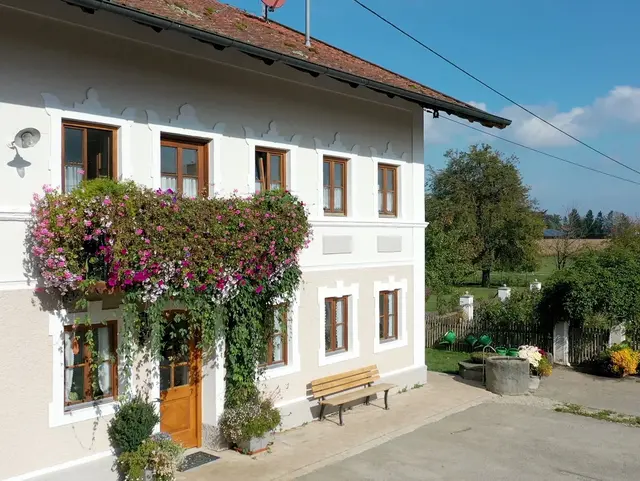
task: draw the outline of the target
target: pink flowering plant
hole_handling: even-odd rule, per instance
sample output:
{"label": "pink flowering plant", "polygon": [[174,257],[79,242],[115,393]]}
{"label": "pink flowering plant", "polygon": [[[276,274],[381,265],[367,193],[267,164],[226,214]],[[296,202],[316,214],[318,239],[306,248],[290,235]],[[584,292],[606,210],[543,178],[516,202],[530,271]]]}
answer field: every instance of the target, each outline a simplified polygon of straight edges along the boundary
{"label": "pink flowering plant", "polygon": [[107,179],[96,179],[84,183],[68,194],[45,186],[44,195],[34,195],[27,238],[29,267],[34,278],[40,279],[39,295],[50,307],[60,308],[99,292],[118,293],[123,296],[125,339],[140,339],[144,333],[151,333],[155,351],[159,352],[162,335],[173,321],[162,315],[169,303],[184,305],[184,313],[180,315],[188,327],[179,336],[195,335],[204,348],[209,348],[222,336],[234,338],[234,329],[250,329],[252,342],[246,342],[238,361],[245,375],[256,366],[250,367],[264,346],[265,332],[274,323],[264,318],[275,298],[291,300],[300,283],[299,254],[310,242],[311,231],[304,204],[289,192],[280,190],[245,196],[189,198],[170,191],[153,190],[130,182],[117,182]]}

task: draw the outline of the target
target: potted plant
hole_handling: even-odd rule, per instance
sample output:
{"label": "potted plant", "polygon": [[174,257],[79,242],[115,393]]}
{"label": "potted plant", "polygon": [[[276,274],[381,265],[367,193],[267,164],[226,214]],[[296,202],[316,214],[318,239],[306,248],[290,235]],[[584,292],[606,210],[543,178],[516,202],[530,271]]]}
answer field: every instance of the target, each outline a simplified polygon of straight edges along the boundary
{"label": "potted plant", "polygon": [[117,466],[127,481],[175,481],[178,468],[184,460],[184,448],[172,440],[170,435],[165,433],[159,433],[144,440],[140,446],[134,451],[122,453],[117,460]]}
{"label": "potted plant", "polygon": [[539,367],[542,359],[546,357],[544,351],[535,346],[525,345],[519,347],[517,351],[518,357],[529,360],[530,374],[529,390],[534,390],[539,387],[540,379]]}
{"label": "potted plant", "polygon": [[261,394],[256,394],[225,408],[220,420],[219,426],[223,435],[236,450],[242,453],[252,455],[266,450],[273,441],[273,431],[280,425],[281,417],[279,410],[275,408],[272,399]]}

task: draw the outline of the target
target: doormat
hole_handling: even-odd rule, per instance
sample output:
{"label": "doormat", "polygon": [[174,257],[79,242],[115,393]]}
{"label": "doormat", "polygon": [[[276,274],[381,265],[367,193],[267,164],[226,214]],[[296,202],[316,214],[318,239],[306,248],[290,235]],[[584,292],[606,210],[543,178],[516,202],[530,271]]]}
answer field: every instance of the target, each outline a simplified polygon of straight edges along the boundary
{"label": "doormat", "polygon": [[219,457],[213,455],[202,451],[197,451],[197,452],[187,455],[181,465],[178,469],[178,471],[183,472],[190,470],[215,461],[219,459]]}

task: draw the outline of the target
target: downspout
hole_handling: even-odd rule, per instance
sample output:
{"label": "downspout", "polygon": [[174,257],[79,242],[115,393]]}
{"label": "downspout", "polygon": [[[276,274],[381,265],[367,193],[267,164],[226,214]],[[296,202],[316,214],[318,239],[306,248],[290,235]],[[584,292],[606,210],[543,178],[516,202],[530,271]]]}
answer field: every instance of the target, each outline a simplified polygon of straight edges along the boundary
{"label": "downspout", "polygon": [[311,0],[305,0],[305,10],[306,14],[305,31],[305,44],[307,48],[311,46],[310,36],[311,24]]}

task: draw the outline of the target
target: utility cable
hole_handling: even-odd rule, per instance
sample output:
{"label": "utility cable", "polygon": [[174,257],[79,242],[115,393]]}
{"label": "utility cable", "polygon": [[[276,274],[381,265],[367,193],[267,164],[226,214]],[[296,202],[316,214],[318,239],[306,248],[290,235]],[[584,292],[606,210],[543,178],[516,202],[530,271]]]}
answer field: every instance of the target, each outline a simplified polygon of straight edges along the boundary
{"label": "utility cable", "polygon": [[446,117],[440,115],[439,119],[443,119],[484,134],[534,152],[572,165],[578,167],[603,175],[640,186],[640,182],[635,181],[622,177],[603,171],[569,160],[563,158],[528,146],[505,138],[486,131],[466,124],[462,122]]}
{"label": "utility cable", "polygon": [[524,106],[486,83],[466,70],[436,51],[383,16],[363,3],[359,0],[352,0],[357,4],[402,34],[409,38],[452,66],[463,73],[509,102],[513,104],[549,126],[591,150],[623,167],[640,175],[640,171],[614,158],[595,148],[536,114]]}

